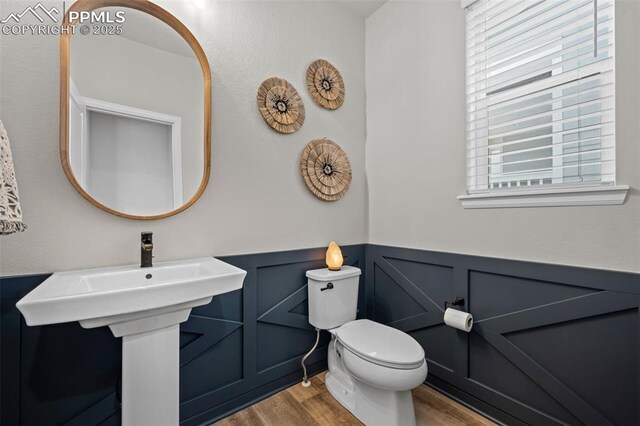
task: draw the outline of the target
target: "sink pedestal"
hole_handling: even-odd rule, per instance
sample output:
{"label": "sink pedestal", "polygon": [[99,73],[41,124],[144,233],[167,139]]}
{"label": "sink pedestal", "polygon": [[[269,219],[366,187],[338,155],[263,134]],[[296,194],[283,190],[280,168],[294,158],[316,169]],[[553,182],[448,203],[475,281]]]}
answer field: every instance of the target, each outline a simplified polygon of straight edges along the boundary
{"label": "sink pedestal", "polygon": [[178,425],[179,421],[179,324],[138,334],[124,335],[123,340],[122,363],[122,426],[151,425]]}
{"label": "sink pedestal", "polygon": [[178,426],[179,419],[179,324],[187,320],[193,307],[204,305],[211,302],[212,296],[162,308],[111,317],[106,317],[79,321],[83,328],[93,328],[108,325],[114,336],[123,338],[122,347],[122,426]]}

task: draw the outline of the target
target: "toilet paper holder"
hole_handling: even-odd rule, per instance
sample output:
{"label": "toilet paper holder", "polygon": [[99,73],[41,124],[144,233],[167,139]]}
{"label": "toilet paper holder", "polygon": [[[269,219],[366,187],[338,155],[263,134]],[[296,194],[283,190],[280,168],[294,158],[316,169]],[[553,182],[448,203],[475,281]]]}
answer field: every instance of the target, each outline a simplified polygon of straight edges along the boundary
{"label": "toilet paper holder", "polygon": [[465,305],[465,299],[460,297],[456,297],[454,301],[446,301],[444,302],[444,306],[445,310],[451,306],[452,307],[461,307]]}

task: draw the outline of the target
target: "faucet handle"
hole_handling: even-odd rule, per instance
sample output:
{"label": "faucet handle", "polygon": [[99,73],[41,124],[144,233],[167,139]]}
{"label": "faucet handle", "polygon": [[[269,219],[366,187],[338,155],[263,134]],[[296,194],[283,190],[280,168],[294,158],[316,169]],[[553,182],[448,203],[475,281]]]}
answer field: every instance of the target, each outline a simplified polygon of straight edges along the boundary
{"label": "faucet handle", "polygon": [[143,250],[148,251],[149,251],[153,249],[153,240],[152,238],[153,234],[152,232],[144,231],[145,232],[141,232],[141,246]]}

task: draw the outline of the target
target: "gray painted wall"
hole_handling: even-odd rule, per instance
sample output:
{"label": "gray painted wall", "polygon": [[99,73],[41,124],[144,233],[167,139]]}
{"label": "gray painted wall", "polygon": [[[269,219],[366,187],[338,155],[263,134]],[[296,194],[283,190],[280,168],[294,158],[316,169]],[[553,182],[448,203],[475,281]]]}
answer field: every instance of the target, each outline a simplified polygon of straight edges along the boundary
{"label": "gray painted wall", "polygon": [[455,196],[465,193],[465,17],[458,0],[400,1],[391,0],[366,20],[367,148],[366,160],[369,189],[369,241],[373,243],[478,255],[640,272],[640,109],[640,2],[636,0],[616,0],[616,32],[617,181],[632,187],[625,205],[614,206],[464,210]]}
{"label": "gray painted wall", "polygon": [[[342,244],[366,242],[367,225],[364,153],[365,133],[364,62],[364,18],[334,2],[295,2],[213,1],[210,8],[199,11],[191,1],[158,1],[185,23],[203,45],[212,69],[213,95],[212,128],[212,179],[202,198],[187,211],[168,219],[151,222],[125,220],[102,212],[88,203],[71,187],[61,168],[58,153],[58,37],[0,36],[0,115],[11,140],[27,232],[1,238],[0,276],[137,262],[140,231],[148,229],[155,232],[156,260],[162,260],[323,246],[333,239]],[[348,154],[354,171],[351,189],[343,199],[334,203],[321,202],[309,192],[299,174],[298,159],[306,142],[325,136],[339,143]],[[274,75],[287,78],[298,90],[306,105],[307,115],[303,128],[292,135],[279,135],[264,123],[255,106],[256,89],[263,80]],[[328,111],[316,106],[308,95],[304,83],[305,68],[316,58],[328,58],[339,68],[346,82],[346,102],[338,111]],[[0,1],[0,15],[23,10],[31,1]],[[46,5],[63,6],[61,1],[47,1]]]}
{"label": "gray painted wall", "polygon": [[[30,227],[27,233],[1,238],[0,273],[7,275],[136,262],[138,232],[146,228],[156,232],[157,260],[220,254],[258,252],[324,245],[331,238],[343,244],[366,242],[629,271],[640,271],[640,160],[640,83],[636,78],[640,70],[640,46],[640,3],[633,0],[617,0],[617,96],[618,182],[633,186],[627,201],[623,206],[474,210],[463,210],[455,197],[464,192],[464,16],[457,1],[390,1],[367,19],[367,176],[365,180],[365,39],[363,18],[333,2],[288,2],[281,8],[274,2],[212,2],[212,8],[201,12],[189,2],[160,1],[183,21],[203,44],[213,69],[213,169],[211,183],[201,200],[186,212],[165,220],[144,223],[117,218],[97,210],[78,195],[67,182],[58,161],[58,37],[0,37],[0,114],[12,141],[25,218]],[[298,174],[297,159],[306,142],[321,135],[332,138],[346,149],[353,165],[354,181],[348,196],[336,203],[321,203],[308,192]],[[304,128],[292,135],[279,135],[267,128],[254,107],[255,90],[263,79],[275,74],[289,79],[299,90],[309,110]],[[347,101],[341,109],[331,112],[315,106],[303,86],[305,65],[319,56],[331,59],[341,70],[347,84]],[[24,8],[28,1],[0,1],[0,12]],[[86,240],[101,242],[96,250],[85,250]],[[283,49],[282,34],[294,34]],[[326,22],[317,16],[333,16]]]}

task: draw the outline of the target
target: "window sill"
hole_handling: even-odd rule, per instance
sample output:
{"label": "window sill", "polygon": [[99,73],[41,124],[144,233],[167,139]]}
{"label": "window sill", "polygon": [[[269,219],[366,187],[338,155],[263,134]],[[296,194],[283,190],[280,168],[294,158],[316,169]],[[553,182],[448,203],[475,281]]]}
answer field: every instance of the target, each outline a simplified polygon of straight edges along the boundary
{"label": "window sill", "polygon": [[461,195],[457,197],[465,209],[492,208],[542,207],[563,206],[613,205],[623,204],[629,189],[628,185],[617,185],[613,186],[598,186],[563,188],[532,189],[520,190],[510,190]]}

